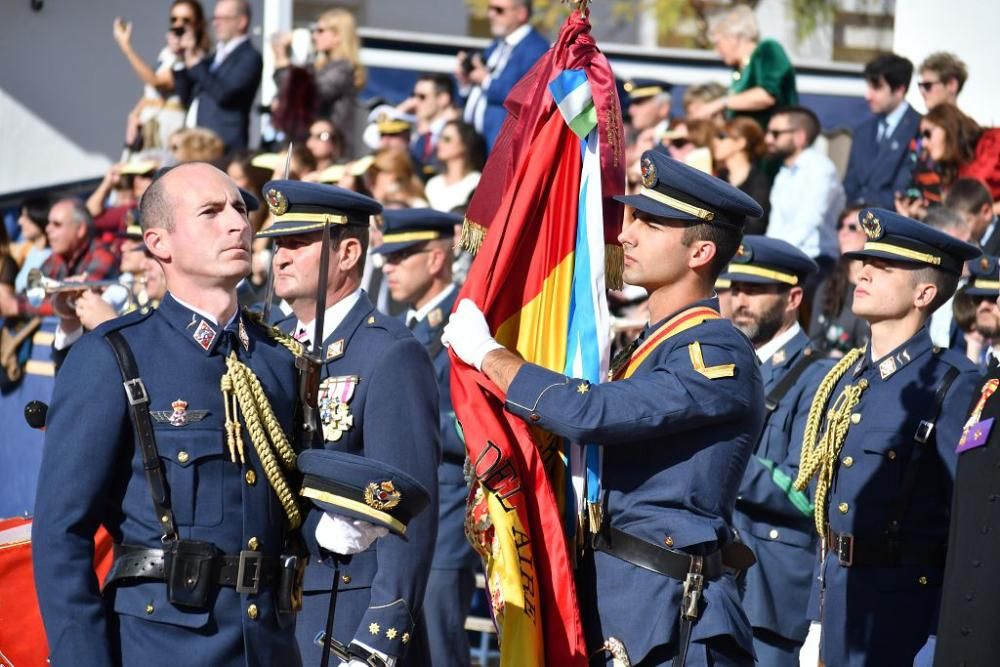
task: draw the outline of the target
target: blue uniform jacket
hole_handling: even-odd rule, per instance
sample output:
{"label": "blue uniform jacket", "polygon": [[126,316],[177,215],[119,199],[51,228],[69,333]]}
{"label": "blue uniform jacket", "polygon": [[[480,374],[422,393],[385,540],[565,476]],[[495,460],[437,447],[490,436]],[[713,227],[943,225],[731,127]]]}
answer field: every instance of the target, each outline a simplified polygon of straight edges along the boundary
{"label": "blue uniform jacket", "polygon": [[[102,592],[93,570],[93,535],[102,523],[117,543],[160,549],[161,530],[155,514],[118,367],[104,333],[118,329],[132,349],[153,410],[172,415],[174,401],[185,400],[191,418],[185,427],[154,419],[154,434],[180,537],[213,542],[224,554],[239,554],[253,537],[264,556],[276,557],[281,554],[288,524],[244,427],[246,464],[230,462],[224,427],[225,412],[220,383],[231,348],[257,375],[286,434],[293,425],[296,377],[291,354],[243,316],[249,349],[244,349],[237,334],[224,332],[167,295],[158,309],[145,314],[135,313],[106,323],[74,343],[58,376],[48,418],[33,530],[34,578],[54,665],[251,665],[300,664],[290,616],[278,616],[270,587],[254,595],[237,593],[233,587],[215,587],[206,609],[171,606],[164,581],[120,580]],[[209,342],[204,349],[195,336]],[[207,411],[200,420],[195,411]]]}
{"label": "blue uniform jacket", "polygon": [[[980,380],[980,373],[965,357],[953,351],[933,349],[927,329],[923,329],[883,358],[872,362],[869,351],[840,381],[831,396],[831,406],[845,386],[866,378],[870,384],[860,397],[839,456],[839,463],[829,494],[827,517],[833,532],[852,535],[858,540],[884,536],[907,462],[915,455],[924,460],[899,532],[905,546],[906,540],[943,544],[947,541],[953,482],[956,465],[955,447],[960,437],[967,408]],[[810,605],[811,618],[819,619],[822,614],[823,631],[821,657],[825,664],[833,666],[876,665],[908,665],[936,628],[944,566],[908,565],[893,568],[840,566],[836,555],[829,554],[821,566],[825,584],[821,595],[819,581],[814,581]],[[919,447],[913,438],[921,421],[932,415],[936,390],[950,366],[961,370],[947,394],[930,440]]]}
{"label": "blue uniform jacket", "polygon": [[909,144],[919,130],[921,115],[911,107],[907,109],[891,136],[879,142],[877,138],[879,117],[874,116],[863,122],[853,133],[848,166],[843,180],[847,203],[863,202],[867,206],[875,206],[895,210],[894,193],[905,190],[909,185],[913,164],[908,158]]}
{"label": "blue uniform jacket", "polygon": [[[324,447],[383,460],[409,473],[431,493],[430,508],[437,505],[437,471],[440,459],[438,397],[432,366],[425,350],[401,322],[377,311],[365,293],[325,342],[328,357],[321,374],[322,379],[353,377],[357,381],[347,404],[353,423],[334,441],[327,440]],[[405,538],[391,534],[376,541],[367,551],[352,556],[347,564],[341,565],[334,638],[346,644],[355,639],[392,656],[402,656],[410,643],[423,598],[436,540],[437,515],[428,509],[409,522]],[[320,512],[311,512],[302,530],[313,554],[306,572],[305,591],[312,594],[331,591],[334,560],[326,551],[320,552],[313,536]],[[305,662],[318,661],[320,653],[311,640],[325,627],[328,595],[308,595],[298,619],[298,633]],[[419,657],[407,654],[409,664],[419,664]],[[294,326],[295,318],[290,318],[285,327]]]}
{"label": "blue uniform jacket", "polygon": [[[766,419],[764,429],[744,476],[737,501],[734,521],[742,539],[755,553],[758,562],[746,572],[742,597],[744,607],[753,627],[765,629],[784,637],[800,641],[805,638],[809,623],[806,614],[815,565],[817,545],[810,494],[797,492],[790,486],[798,474],[802,435],[813,396],[821,380],[833,365],[832,360],[816,360],[806,369]],[[765,395],[770,395],[788,372],[800,362],[809,343],[808,336],[800,332],[761,366]]]}
{"label": "blue uniform jacket", "polygon": [[465,446],[458,430],[450,395],[450,364],[447,350],[441,342],[441,335],[449,318],[458,294],[457,285],[445,299],[412,329],[413,334],[431,356],[439,392],[439,405],[442,460],[438,468],[439,503],[438,508],[438,532],[432,567],[439,569],[458,569],[475,566],[479,559],[466,538],[464,528],[466,503],[469,491],[464,475]]}
{"label": "blue uniform jacket", "polygon": [[[628,379],[594,385],[528,364],[517,373],[507,393],[507,409],[536,425],[564,437],[603,446],[603,484],[606,506],[605,520],[617,528],[656,545],[665,545],[692,553],[707,553],[733,540],[732,515],[740,481],[763,424],[763,393],[757,360],[750,341],[727,320],[710,320],[663,341]],[[603,638],[614,636],[623,642],[634,664],[640,662],[652,649],[676,640],[683,582],[639,568],[608,554],[594,553],[595,583],[581,585],[581,606],[586,614],[596,606]],[[730,635],[749,655],[753,653],[750,626],[740,604],[735,580],[728,574],[705,585],[701,614],[692,631],[692,641],[706,640],[719,635]],[[712,379],[695,367],[691,351],[699,343],[705,367],[733,364],[731,376]],[[718,308],[716,299],[691,304]]]}
{"label": "blue uniform jacket", "polygon": [[[507,114],[504,103],[511,90],[549,49],[549,41],[533,28],[512,50],[506,64],[498,76],[491,79],[489,86],[483,91],[487,103],[483,123],[483,135],[487,142],[488,150],[492,150]],[[487,62],[495,49],[499,46],[500,42],[494,41],[483,54],[483,63]]]}

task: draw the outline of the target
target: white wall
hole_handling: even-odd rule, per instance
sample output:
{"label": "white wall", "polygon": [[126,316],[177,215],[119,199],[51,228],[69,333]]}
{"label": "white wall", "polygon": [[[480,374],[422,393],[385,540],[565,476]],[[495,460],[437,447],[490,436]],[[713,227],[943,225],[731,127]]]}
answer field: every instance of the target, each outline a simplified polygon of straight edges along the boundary
{"label": "white wall", "polygon": [[[993,0],[897,0],[894,40],[894,51],[910,59],[917,68],[926,56],[935,51],[949,51],[958,55],[966,64],[970,74],[958,101],[961,109],[983,125],[1000,125],[1000,107],[997,103],[996,92],[1000,87],[1000,70],[997,66],[996,50],[997,28],[1000,24],[1000,2]],[[920,74],[916,71],[907,100],[919,111],[924,112],[925,107],[916,85]]]}

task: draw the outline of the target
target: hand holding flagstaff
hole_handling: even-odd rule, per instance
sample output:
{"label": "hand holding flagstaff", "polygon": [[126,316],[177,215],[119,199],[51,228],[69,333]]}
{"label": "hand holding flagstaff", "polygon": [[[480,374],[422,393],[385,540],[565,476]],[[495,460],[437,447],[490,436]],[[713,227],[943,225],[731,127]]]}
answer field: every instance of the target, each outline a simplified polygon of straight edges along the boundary
{"label": "hand holding flagstaff", "polygon": [[464,362],[482,371],[482,362],[488,353],[497,349],[505,349],[490,334],[488,323],[479,307],[471,299],[462,299],[445,328],[442,337],[443,344],[452,349],[457,356]]}

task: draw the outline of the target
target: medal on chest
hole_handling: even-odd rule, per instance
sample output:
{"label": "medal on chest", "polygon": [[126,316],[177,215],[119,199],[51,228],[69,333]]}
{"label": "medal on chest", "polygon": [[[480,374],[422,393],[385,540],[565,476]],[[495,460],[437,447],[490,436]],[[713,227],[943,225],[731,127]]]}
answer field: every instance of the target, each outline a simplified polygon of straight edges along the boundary
{"label": "medal on chest", "polygon": [[994,394],[1000,384],[1000,379],[990,379],[983,385],[980,396],[963,429],[962,435],[955,452],[960,454],[971,449],[985,445],[989,437],[995,418],[981,420],[982,412],[988,399]]}
{"label": "medal on chest", "polygon": [[350,412],[349,404],[359,381],[359,376],[340,376],[324,379],[320,385],[318,395],[318,407],[323,430],[324,440],[336,443],[353,425],[353,416]]}

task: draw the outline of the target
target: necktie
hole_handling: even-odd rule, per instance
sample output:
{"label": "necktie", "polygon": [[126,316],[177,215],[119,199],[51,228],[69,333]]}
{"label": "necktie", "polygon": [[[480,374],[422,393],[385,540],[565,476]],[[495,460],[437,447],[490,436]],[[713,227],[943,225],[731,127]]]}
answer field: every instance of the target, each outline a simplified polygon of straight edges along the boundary
{"label": "necktie", "polygon": [[429,162],[433,152],[432,139],[432,133],[428,131],[423,134],[423,142],[424,140],[422,159],[425,164]]}
{"label": "necktie", "polygon": [[880,143],[888,138],[888,126],[887,119],[883,117],[879,120],[877,134],[877,141]]}
{"label": "necktie", "polygon": [[407,321],[406,325],[411,331],[415,328],[419,321],[415,315],[409,314],[407,317]]}

